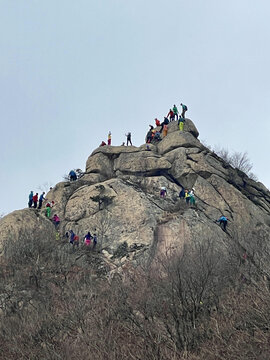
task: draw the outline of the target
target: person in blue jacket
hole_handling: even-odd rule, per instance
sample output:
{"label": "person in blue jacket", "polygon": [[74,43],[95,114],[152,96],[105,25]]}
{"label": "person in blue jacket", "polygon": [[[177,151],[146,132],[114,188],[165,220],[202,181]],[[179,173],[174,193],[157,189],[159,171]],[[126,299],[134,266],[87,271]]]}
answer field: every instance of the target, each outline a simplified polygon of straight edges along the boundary
{"label": "person in blue jacket", "polygon": [[219,222],[220,226],[223,227],[224,231],[226,231],[227,223],[228,223],[228,219],[224,216],[223,215],[216,221]]}
{"label": "person in blue jacket", "polygon": [[77,176],[74,170],[71,170],[69,173],[70,182],[71,181],[76,181],[77,180]]}
{"label": "person in blue jacket", "polygon": [[28,204],[29,208],[31,208],[33,203],[33,195],[34,197],[33,192],[32,190],[29,195],[29,200]]}

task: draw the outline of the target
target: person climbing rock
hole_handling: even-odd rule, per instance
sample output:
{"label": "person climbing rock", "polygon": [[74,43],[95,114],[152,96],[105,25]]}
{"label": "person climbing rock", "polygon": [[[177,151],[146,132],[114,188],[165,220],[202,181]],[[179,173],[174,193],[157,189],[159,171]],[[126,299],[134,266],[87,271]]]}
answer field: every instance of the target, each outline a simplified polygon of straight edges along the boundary
{"label": "person climbing rock", "polygon": [[190,200],[190,205],[195,205],[195,198],[194,191],[195,191],[193,187],[189,192]]}
{"label": "person climbing rock", "polygon": [[167,115],[167,118],[169,118],[170,122],[174,120],[174,113],[172,109],[170,109]]}
{"label": "person climbing rock", "polygon": [[90,246],[91,245],[91,241],[92,237],[90,232],[89,232],[85,235],[84,242],[86,246]]}
{"label": "person climbing rock", "polygon": [[51,208],[52,206],[50,202],[48,202],[45,207],[46,209],[46,215],[49,219],[51,215]]}
{"label": "person climbing rock", "polygon": [[70,181],[76,181],[77,180],[77,176],[74,170],[71,170],[69,173],[69,177]]}
{"label": "person climbing rock", "polygon": [[160,197],[162,198],[166,198],[167,194],[167,190],[166,187],[161,187],[160,193]]}
{"label": "person climbing rock", "polygon": [[60,239],[60,232],[58,231],[56,231],[55,237],[56,241],[59,241]]}
{"label": "person climbing rock", "polygon": [[31,208],[33,203],[33,195],[34,197],[33,192],[32,190],[29,195],[28,207]]}
{"label": "person climbing rock", "polygon": [[178,121],[179,129],[181,132],[184,131],[184,123],[185,119],[180,117]]}
{"label": "person climbing rock", "polygon": [[97,244],[97,236],[94,232],[93,239],[93,248],[94,250]]}
{"label": "person climbing rock", "polygon": [[106,142],[102,141],[100,145],[98,146],[102,147],[100,146],[105,146],[106,144]]}
{"label": "person climbing rock", "polygon": [[160,120],[159,121],[156,117],[155,119],[155,123],[157,127],[161,125]]}
{"label": "person climbing rock", "polygon": [[[55,228],[57,228],[60,223],[60,219],[57,214],[54,214],[54,215],[52,219],[53,225],[54,223]],[[67,231],[66,236],[68,239],[68,233]]]}
{"label": "person climbing rock", "polygon": [[38,193],[37,193],[33,196],[33,200],[34,208],[37,208],[38,197]]}
{"label": "person climbing rock", "polygon": [[154,136],[154,140],[160,141],[161,139],[161,135],[159,131],[156,131]]}
{"label": "person climbing rock", "polygon": [[79,236],[77,235],[75,235],[74,238],[73,246],[75,247],[75,245],[78,249],[79,245]]}
{"label": "person climbing rock", "polygon": [[163,137],[167,136],[168,129],[168,125],[166,124],[164,124],[163,127],[163,133],[162,131]]}
{"label": "person climbing rock", "polygon": [[227,225],[228,221],[228,220],[223,214],[217,221],[221,227],[222,227],[225,232],[226,230]]}
{"label": "person climbing rock", "polygon": [[152,139],[152,129],[150,129],[147,134],[146,137],[146,141],[147,143],[151,143]]}
{"label": "person climbing rock", "polygon": [[178,120],[178,116],[179,112],[178,109],[174,103],[173,110],[172,108],[174,115],[174,121],[176,117],[176,120]]}
{"label": "person climbing rock", "polygon": [[179,194],[179,198],[182,199],[186,198],[185,197],[185,192],[184,188],[182,188]]}
{"label": "person climbing rock", "polygon": [[188,189],[185,189],[185,198],[186,204],[189,204],[190,199],[190,195]]}
{"label": "person climbing rock", "polygon": [[45,195],[44,197],[45,193],[44,191],[40,196],[39,199],[39,204],[38,209],[41,209],[43,201],[44,200],[46,200]]}
{"label": "person climbing rock", "polygon": [[70,232],[70,237],[69,242],[73,245],[74,244],[74,240],[75,234],[73,231],[73,230],[68,231]]}
{"label": "person climbing rock", "polygon": [[109,131],[108,136],[108,145],[111,145],[111,131]]}
{"label": "person climbing rock", "polygon": [[185,114],[188,109],[187,106],[181,103],[180,106],[181,104],[182,110],[181,117],[184,118],[185,118]]}
{"label": "person climbing rock", "polygon": [[129,142],[132,147],[131,135],[131,132],[129,132],[125,135],[127,138],[126,146],[127,145],[128,146]]}

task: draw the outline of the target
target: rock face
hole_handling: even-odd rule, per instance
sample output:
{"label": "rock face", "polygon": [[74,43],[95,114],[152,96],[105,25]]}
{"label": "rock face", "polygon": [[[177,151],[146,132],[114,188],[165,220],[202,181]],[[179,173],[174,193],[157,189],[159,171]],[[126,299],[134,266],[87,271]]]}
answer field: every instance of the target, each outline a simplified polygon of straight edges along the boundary
{"label": "rock face", "polygon": [[[242,172],[233,168],[199,142],[197,138],[199,134],[193,122],[187,118],[184,131],[180,133],[176,121],[169,124],[168,135],[158,143],[150,144],[148,152],[145,144],[140,147],[112,146],[99,147],[90,155],[86,163],[86,171],[83,177],[74,183],[64,182],[58,184],[47,194],[47,198],[56,202],[53,212],[60,216],[62,234],[71,229],[82,238],[88,231],[97,233],[99,241],[109,254],[113,254],[121,244],[126,243],[129,247],[138,248],[146,254],[156,255],[170,249],[180,249],[187,242],[214,239],[219,247],[225,251],[228,242],[235,241],[243,251],[252,251],[253,239],[261,237],[269,237],[270,223],[270,193],[263,185],[250,179]],[[6,216],[0,222],[1,240],[6,239],[10,236],[19,240],[22,232],[27,232],[27,236],[38,237],[40,232],[54,232],[53,226],[44,216],[31,209],[25,209]],[[178,196],[182,187],[195,190],[196,206],[189,206]],[[216,222],[222,214],[229,218],[228,232],[224,232]],[[160,189],[164,185],[167,189],[167,198],[160,198]]]}

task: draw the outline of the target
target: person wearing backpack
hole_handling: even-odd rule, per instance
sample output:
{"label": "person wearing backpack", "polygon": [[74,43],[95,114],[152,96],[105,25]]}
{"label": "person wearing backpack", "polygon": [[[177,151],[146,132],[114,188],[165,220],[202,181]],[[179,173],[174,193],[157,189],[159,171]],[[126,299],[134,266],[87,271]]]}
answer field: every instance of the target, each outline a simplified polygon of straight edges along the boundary
{"label": "person wearing backpack", "polygon": [[184,118],[185,118],[185,114],[188,109],[187,106],[181,103],[180,106],[181,104],[182,110],[181,117]]}

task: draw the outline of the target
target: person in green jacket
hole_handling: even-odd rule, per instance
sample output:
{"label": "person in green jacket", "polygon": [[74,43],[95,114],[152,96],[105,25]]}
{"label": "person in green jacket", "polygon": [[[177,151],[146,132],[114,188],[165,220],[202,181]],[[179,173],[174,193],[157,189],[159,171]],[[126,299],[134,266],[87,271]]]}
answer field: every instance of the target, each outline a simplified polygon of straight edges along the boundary
{"label": "person in green jacket", "polygon": [[173,109],[172,109],[174,114],[174,118],[175,120],[175,116],[177,121],[178,120],[178,116],[179,112],[175,104],[174,103]]}

